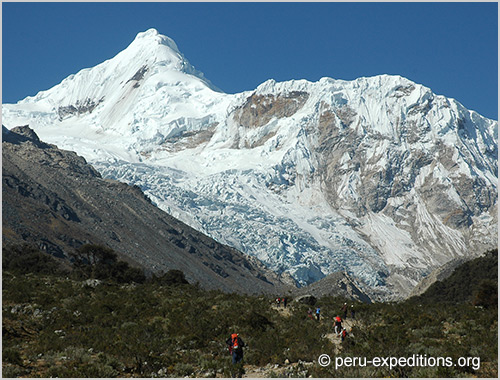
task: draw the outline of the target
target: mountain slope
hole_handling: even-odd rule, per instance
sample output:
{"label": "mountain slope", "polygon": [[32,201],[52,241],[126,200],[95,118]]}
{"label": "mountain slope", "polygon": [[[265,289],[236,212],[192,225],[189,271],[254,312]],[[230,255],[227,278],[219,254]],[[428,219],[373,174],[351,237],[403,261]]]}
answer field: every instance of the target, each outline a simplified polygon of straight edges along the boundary
{"label": "mountain slope", "polygon": [[3,242],[17,244],[23,241],[36,244],[45,251],[60,257],[66,257],[76,248],[85,243],[102,244],[110,247],[120,254],[122,259],[153,273],[165,272],[170,269],[181,269],[191,283],[199,282],[203,288],[250,293],[274,293],[283,290],[283,284],[256,261],[231,248],[220,244],[196,231],[153,206],[139,189],[116,181],[104,179],[81,157],[72,152],[59,150],[56,146],[41,142],[33,131],[26,126],[8,131],[4,129],[2,148],[2,167],[3,187],[2,196]]}
{"label": "mountain slope", "polygon": [[458,267],[467,262],[467,259],[463,257],[446,262],[443,266],[433,270],[430,274],[423,278],[414,288],[409,295],[409,299],[414,296],[418,296],[424,293],[436,282],[446,280],[454,271]]}
{"label": "mountain slope", "polygon": [[257,257],[275,272],[290,274],[300,286],[310,284],[332,273],[344,272],[356,279],[364,292],[376,298],[386,299],[404,297],[428,273],[454,258],[473,256],[496,246],[497,226],[497,123],[466,109],[457,101],[434,94],[430,89],[398,76],[385,75],[348,81],[323,78],[317,82],[298,80],[279,83],[269,79],[254,91],[231,95],[219,92],[186,62],[170,39],[151,30],[140,34],[129,47],[115,57],[93,68],[83,70],[51,89],[13,105],[4,105],[2,112],[7,127],[28,123],[46,140],[75,151],[88,159],[103,176],[138,185],[159,207],[200,231],[251,256]]}
{"label": "mountain slope", "polygon": [[471,303],[478,306],[498,308],[498,250],[487,251],[484,255],[456,266],[453,271],[435,281],[422,293],[414,296],[409,300],[417,303],[434,303],[438,304],[449,303]]}

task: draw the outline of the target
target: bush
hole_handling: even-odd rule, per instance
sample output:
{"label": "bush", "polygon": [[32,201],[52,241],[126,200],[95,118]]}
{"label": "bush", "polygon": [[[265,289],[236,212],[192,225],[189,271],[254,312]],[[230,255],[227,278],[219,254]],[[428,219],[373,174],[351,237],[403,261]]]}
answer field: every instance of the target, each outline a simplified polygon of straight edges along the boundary
{"label": "bush", "polygon": [[5,348],[4,346],[2,354],[2,361],[5,363],[9,363],[21,366],[23,365],[23,361],[20,353],[17,349],[13,348]]}
{"label": "bush", "polygon": [[249,313],[245,315],[245,321],[249,327],[253,330],[264,331],[269,327],[273,327],[273,323],[266,317],[253,310]]}
{"label": "bush", "polygon": [[479,285],[473,303],[476,306],[482,306],[487,308],[490,307],[498,307],[498,284],[493,281],[489,280],[483,280]]}
{"label": "bush", "polygon": [[146,277],[141,269],[137,268],[131,268],[128,263],[118,260],[117,255],[113,250],[105,246],[90,244],[85,244],[72,254],[72,258],[74,263],[74,270],[76,275],[81,278],[88,278],[104,280],[113,280],[122,283],[128,283],[132,282],[141,283],[145,283]]}
{"label": "bush", "polygon": [[67,272],[64,268],[61,262],[49,254],[41,251],[35,247],[30,245],[25,244],[23,245],[17,245],[3,246],[2,253],[2,267],[3,271],[10,271],[27,274],[27,273],[50,274],[63,274]]}
{"label": "bush", "polygon": [[185,277],[184,273],[180,270],[172,269],[163,274],[157,276],[153,276],[151,281],[156,284],[169,286],[176,285],[189,284]]}

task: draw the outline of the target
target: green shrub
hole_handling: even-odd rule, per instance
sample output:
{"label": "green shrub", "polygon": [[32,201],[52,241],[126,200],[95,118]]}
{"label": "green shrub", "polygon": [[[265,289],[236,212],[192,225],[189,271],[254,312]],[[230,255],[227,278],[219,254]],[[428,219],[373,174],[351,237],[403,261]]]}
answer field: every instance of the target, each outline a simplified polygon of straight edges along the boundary
{"label": "green shrub", "polygon": [[268,318],[261,314],[260,314],[254,310],[253,310],[246,314],[244,319],[249,328],[253,330],[264,331],[268,328],[273,326],[273,322],[271,322]]}
{"label": "green shrub", "polygon": [[182,363],[178,363],[174,365],[174,374],[180,377],[190,376],[193,374],[194,370],[193,366],[189,364]]}
{"label": "green shrub", "polygon": [[475,306],[492,307],[498,307],[498,284],[491,280],[483,280],[479,285],[475,295],[473,303]]}
{"label": "green shrub", "polygon": [[104,246],[92,244],[87,244],[80,246],[72,255],[74,270],[75,275],[80,278],[88,278],[106,280],[113,280],[122,283],[128,283],[132,282],[141,283],[145,283],[146,277],[142,269],[130,267],[128,263],[118,260],[117,254],[111,249]]}
{"label": "green shrub", "polygon": [[20,367],[15,365],[11,365],[3,363],[2,368],[2,377],[5,378],[11,378],[24,377],[25,374],[26,376],[26,370]]}
{"label": "green shrub", "polygon": [[58,274],[66,274],[68,271],[61,262],[49,254],[41,251],[32,245],[24,244],[22,245],[4,245],[2,249],[2,271],[12,271],[17,273]]}
{"label": "green shrub", "polygon": [[189,282],[187,281],[183,272],[179,270],[172,269],[163,274],[157,275],[153,275],[151,282],[160,285],[164,285],[168,286],[177,285],[188,284]]}
{"label": "green shrub", "polygon": [[5,348],[4,346],[2,353],[2,361],[6,363],[10,363],[16,365],[21,366],[23,365],[23,361],[21,357],[21,355],[18,349],[14,348]]}

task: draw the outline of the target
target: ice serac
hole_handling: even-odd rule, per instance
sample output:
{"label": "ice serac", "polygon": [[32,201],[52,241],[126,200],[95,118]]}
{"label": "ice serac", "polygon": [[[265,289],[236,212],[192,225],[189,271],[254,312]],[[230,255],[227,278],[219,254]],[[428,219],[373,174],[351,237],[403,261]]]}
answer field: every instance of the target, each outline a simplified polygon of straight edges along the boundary
{"label": "ice serac", "polygon": [[332,273],[342,272],[356,281],[357,287],[374,299],[391,299],[403,297],[428,273],[452,259],[477,255],[496,245],[497,233],[498,123],[466,109],[456,100],[434,94],[430,89],[399,76],[384,75],[348,81],[323,78],[317,82],[302,80],[279,82],[268,80],[253,91],[230,95],[218,91],[184,58],[171,39],[151,30],[140,34],[129,47],[115,57],[93,68],[83,70],[51,89],[13,105],[3,105],[4,122],[9,128],[28,123],[44,140],[83,154],[104,176],[139,185],[159,207],[219,241],[260,259],[276,272],[289,275],[300,285],[310,284]]}

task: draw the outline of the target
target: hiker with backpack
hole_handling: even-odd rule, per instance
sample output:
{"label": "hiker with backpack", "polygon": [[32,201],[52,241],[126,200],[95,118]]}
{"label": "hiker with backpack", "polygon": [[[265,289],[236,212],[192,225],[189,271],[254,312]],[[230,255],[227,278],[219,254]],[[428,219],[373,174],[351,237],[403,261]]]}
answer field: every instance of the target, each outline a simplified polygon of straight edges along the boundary
{"label": "hiker with backpack", "polygon": [[347,310],[348,308],[347,303],[344,303],[344,304],[341,309],[342,313],[343,311],[343,316],[344,320],[347,319]]}
{"label": "hiker with backpack", "polygon": [[227,346],[228,344],[229,351],[232,356],[232,362],[233,364],[237,364],[241,362],[243,358],[243,347],[245,347],[245,344],[241,338],[236,333],[232,333],[230,339],[229,337],[226,341]]}
{"label": "hiker with backpack", "polygon": [[307,313],[309,318],[312,320],[314,319],[313,316],[313,312],[311,308],[309,308]]}
{"label": "hiker with backpack", "polygon": [[345,340],[348,334],[346,329],[344,327],[341,332],[341,342],[343,343]]}
{"label": "hiker with backpack", "polygon": [[320,307],[317,307],[316,312],[316,318],[318,322],[320,319]]}
{"label": "hiker with backpack", "polygon": [[335,317],[334,330],[336,335],[341,335],[342,329],[342,320],[340,316],[336,316],[338,317]]}

